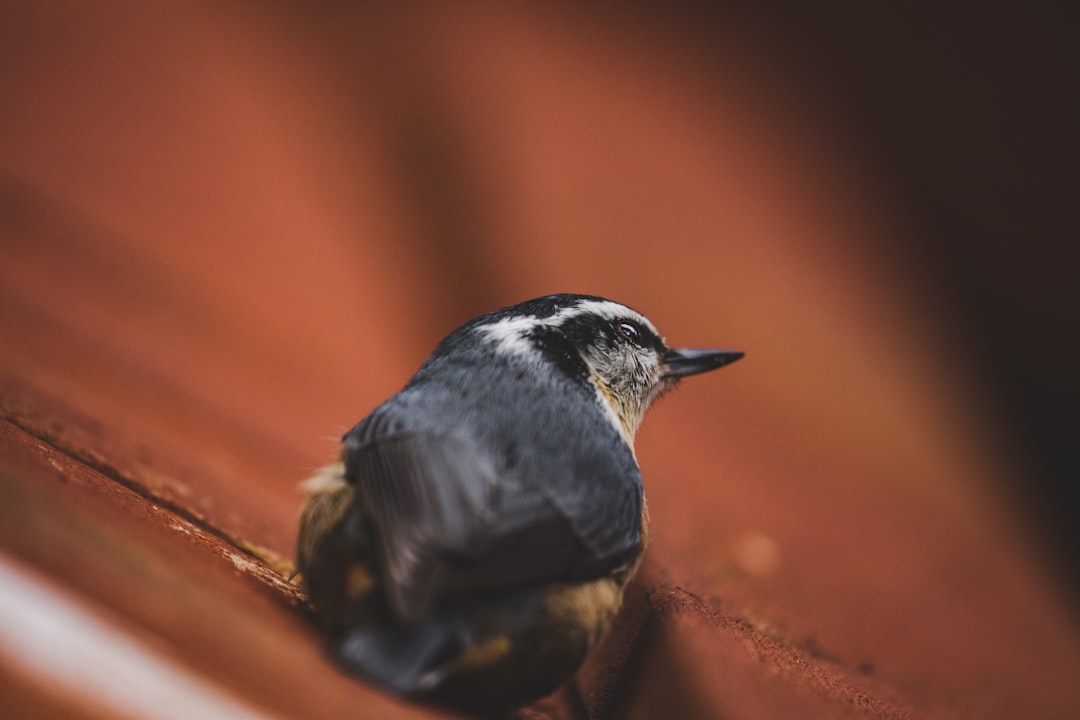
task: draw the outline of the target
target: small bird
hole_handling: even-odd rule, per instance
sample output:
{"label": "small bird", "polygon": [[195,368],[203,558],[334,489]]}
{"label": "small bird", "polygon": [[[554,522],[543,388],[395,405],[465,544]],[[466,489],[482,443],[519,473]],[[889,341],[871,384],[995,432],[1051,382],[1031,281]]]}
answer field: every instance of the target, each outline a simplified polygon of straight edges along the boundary
{"label": "small bird", "polygon": [[446,337],[405,386],[344,435],[341,459],[309,480],[298,533],[297,568],[310,598],[333,637],[331,652],[344,668],[402,696],[484,714],[501,714],[549,694],[575,671],[612,622],[646,545],[648,529],[643,486],[632,443],[648,405],[685,377],[717,369],[744,356],[738,351],[669,348],[648,318],[621,304],[596,296],[563,294],[538,298],[474,318]]}

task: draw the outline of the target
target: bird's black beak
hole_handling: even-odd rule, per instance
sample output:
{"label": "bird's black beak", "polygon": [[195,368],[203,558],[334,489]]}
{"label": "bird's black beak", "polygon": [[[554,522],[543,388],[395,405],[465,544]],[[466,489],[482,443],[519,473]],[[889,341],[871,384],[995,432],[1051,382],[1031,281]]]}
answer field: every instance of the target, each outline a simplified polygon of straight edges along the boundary
{"label": "bird's black beak", "polygon": [[743,357],[745,353],[738,351],[707,349],[671,349],[664,354],[664,361],[667,367],[664,377],[677,378],[698,374],[714,370],[734,362]]}

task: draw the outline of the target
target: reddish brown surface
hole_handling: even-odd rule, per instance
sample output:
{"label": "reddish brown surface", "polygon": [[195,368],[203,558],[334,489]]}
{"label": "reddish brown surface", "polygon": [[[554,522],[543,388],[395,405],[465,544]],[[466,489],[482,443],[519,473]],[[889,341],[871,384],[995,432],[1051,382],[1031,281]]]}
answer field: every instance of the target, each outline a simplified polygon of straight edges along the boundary
{"label": "reddish brown surface", "polygon": [[[267,715],[286,717],[418,717],[436,714],[389,699],[335,671],[297,591],[282,580],[292,556],[300,479],[334,455],[334,437],[401,385],[442,334],[474,313],[550,291],[604,294],[644,310],[678,345],[726,344],[749,352],[739,365],[689,383],[652,412],[638,439],[654,528],[648,559],[615,630],[570,687],[535,711],[566,717],[1080,717],[1080,636],[1057,585],[999,488],[1015,472],[948,335],[896,247],[903,233],[826,114],[745,35],[717,38],[708,72],[664,25],[647,29],[595,17],[489,7],[293,17],[181,4],[168,10],[18,6],[0,29],[0,309],[0,558],[231,697]],[[9,653],[0,653],[0,689],[22,716],[118,717],[91,686],[77,697]]]}

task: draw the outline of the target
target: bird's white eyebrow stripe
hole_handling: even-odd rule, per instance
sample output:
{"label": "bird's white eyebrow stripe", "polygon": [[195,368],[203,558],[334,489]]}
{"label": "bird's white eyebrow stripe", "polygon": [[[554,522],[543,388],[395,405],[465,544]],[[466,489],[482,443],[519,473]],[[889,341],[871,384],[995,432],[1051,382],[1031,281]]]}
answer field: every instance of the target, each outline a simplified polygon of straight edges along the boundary
{"label": "bird's white eyebrow stripe", "polygon": [[539,319],[531,317],[511,317],[478,327],[478,331],[482,333],[502,351],[515,355],[526,355],[532,349],[532,345],[526,333],[538,326],[551,324],[545,319]]}
{"label": "bird's white eyebrow stripe", "polygon": [[621,304],[604,300],[585,300],[559,310],[549,317],[542,318],[531,316],[507,317],[492,323],[479,326],[479,330],[502,351],[516,355],[525,355],[533,348],[526,333],[538,327],[557,327],[567,320],[591,313],[610,320],[618,318],[629,318],[647,328],[659,337],[658,331],[647,318]]}
{"label": "bird's white eyebrow stripe", "polygon": [[554,324],[558,324],[567,319],[591,313],[610,320],[618,318],[629,318],[639,323],[650,330],[654,334],[659,337],[659,333],[650,321],[639,313],[625,306],[613,301],[603,300],[585,300],[557,312],[552,318]]}

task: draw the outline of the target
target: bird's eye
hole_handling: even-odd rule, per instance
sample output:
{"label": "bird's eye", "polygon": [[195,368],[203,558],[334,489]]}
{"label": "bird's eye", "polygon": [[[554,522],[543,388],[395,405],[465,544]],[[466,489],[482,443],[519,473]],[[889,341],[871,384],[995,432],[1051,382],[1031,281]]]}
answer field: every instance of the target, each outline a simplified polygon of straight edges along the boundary
{"label": "bird's eye", "polygon": [[640,329],[635,323],[623,321],[619,323],[617,327],[619,333],[622,337],[635,345],[640,345],[642,340],[642,334]]}

